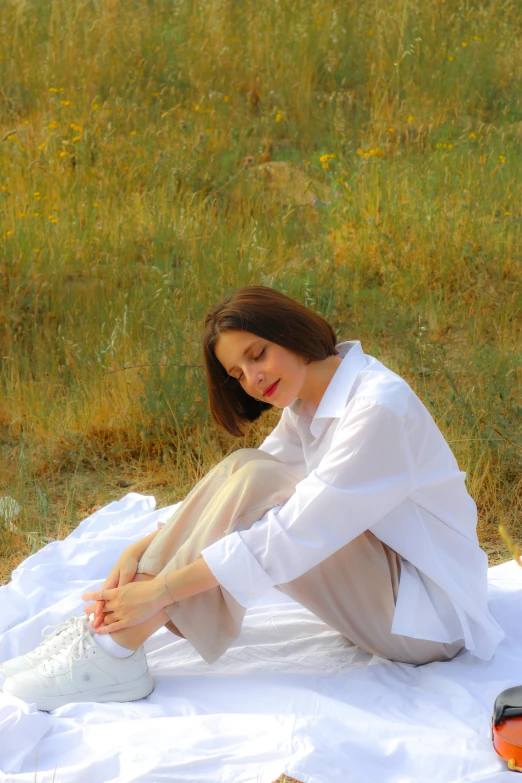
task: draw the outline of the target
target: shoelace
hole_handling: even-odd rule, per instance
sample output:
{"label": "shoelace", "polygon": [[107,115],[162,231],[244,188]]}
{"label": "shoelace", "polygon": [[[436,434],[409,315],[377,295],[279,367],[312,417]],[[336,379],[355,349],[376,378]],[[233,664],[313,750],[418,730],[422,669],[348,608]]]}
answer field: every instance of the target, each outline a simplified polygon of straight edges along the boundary
{"label": "shoelace", "polygon": [[[57,637],[64,632],[72,631],[75,627],[78,628],[83,624],[83,617],[72,617],[67,620],[56,625],[45,626],[42,632],[44,639],[33,652],[39,655],[51,648],[55,644],[59,643],[60,641]],[[49,629],[52,633],[46,633]]]}
{"label": "shoelace", "polygon": [[45,672],[51,674],[60,669],[66,664],[71,668],[74,662],[78,662],[81,658],[85,650],[93,646],[94,643],[89,628],[89,619],[86,617],[81,619],[77,626],[77,634],[68,645],[63,647],[51,655],[42,665]]}

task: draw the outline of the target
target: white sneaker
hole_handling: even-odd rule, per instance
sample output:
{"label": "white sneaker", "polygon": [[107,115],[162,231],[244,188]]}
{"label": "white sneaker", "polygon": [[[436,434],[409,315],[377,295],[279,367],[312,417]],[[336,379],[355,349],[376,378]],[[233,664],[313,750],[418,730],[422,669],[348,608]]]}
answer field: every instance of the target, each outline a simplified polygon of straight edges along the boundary
{"label": "white sneaker", "polygon": [[7,678],[2,690],[35,705],[39,710],[48,711],[72,702],[125,702],[144,698],[154,690],[154,683],[149,672],[143,645],[126,659],[114,658],[95,643],[86,623],[81,625],[72,641],[33,668],[23,670]]}
{"label": "white sneaker", "polygon": [[[28,653],[11,659],[0,664],[0,671],[4,676],[8,677],[23,671],[32,669],[58,651],[63,645],[70,644],[78,635],[79,630],[86,622],[88,625],[89,621],[85,616],[73,617],[55,626],[46,626],[42,632],[45,638],[35,649]],[[46,634],[46,630],[51,630],[51,633]]]}

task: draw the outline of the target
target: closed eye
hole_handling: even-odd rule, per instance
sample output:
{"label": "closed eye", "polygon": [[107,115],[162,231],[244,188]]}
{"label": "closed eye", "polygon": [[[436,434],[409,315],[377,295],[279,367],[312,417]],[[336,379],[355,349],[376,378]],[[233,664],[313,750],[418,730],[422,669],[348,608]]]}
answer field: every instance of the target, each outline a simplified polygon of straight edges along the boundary
{"label": "closed eye", "polygon": [[[266,349],[267,346],[266,345],[258,355],[257,357],[253,357],[253,359],[254,361],[258,361],[263,355],[265,353]],[[243,373],[242,372],[238,378],[237,376],[237,380],[240,381],[241,381],[243,377]]]}

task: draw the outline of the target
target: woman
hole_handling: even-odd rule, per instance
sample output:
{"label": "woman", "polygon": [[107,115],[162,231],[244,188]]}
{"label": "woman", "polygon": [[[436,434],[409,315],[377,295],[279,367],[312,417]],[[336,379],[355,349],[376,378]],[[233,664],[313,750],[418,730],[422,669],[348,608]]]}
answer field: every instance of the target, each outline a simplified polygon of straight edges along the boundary
{"label": "woman", "polygon": [[245,611],[273,586],[302,604],[333,628],[366,651],[392,660],[415,664],[448,660],[465,648],[484,660],[490,659],[504,634],[487,609],[487,558],[476,537],[476,509],[451,450],[425,407],[403,379],[363,352],[359,342],[337,343],[333,328],[322,317],[277,291],[254,285],[237,291],[207,314],[203,345],[211,413],[218,426],[235,436],[271,406],[284,409],[279,423],[258,449],[240,449],[219,463],[196,485],[162,528],[127,548],[100,589],[84,594],[86,618],[72,618],[58,627],[35,651],[3,664],[6,690],[47,710],[71,701],[123,701],[144,698],[153,688],[142,643],[164,624],[174,634],[185,637],[209,664],[216,660],[239,634]]}

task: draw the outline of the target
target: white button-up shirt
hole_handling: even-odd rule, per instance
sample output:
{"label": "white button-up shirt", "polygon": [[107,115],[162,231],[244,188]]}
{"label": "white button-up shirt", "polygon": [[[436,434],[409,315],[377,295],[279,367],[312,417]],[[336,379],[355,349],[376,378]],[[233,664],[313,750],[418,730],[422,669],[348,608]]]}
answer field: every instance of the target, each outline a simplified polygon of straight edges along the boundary
{"label": "white button-up shirt", "polygon": [[482,659],[489,660],[505,634],[487,609],[487,556],[480,546],[476,535],[477,507],[465,488],[465,476],[432,417],[406,381],[372,357],[364,354],[359,341],[340,343],[337,348],[342,360],[317,407],[298,398],[283,410],[280,421],[259,448],[289,464],[303,476],[287,503],[273,508],[247,530],[230,533],[200,553],[221,585],[244,607],[249,607],[272,586],[291,582],[368,529],[401,556],[402,570],[391,633],[449,643],[463,638],[466,648]]}

